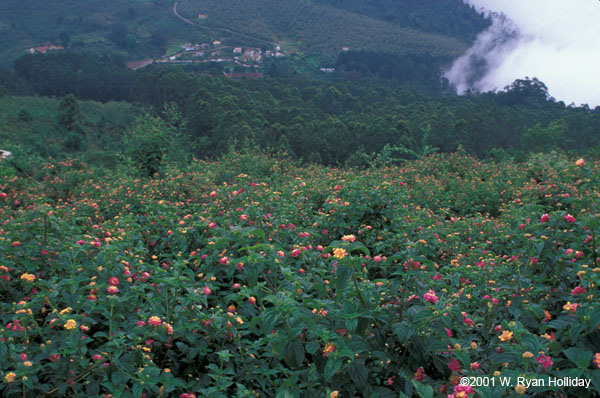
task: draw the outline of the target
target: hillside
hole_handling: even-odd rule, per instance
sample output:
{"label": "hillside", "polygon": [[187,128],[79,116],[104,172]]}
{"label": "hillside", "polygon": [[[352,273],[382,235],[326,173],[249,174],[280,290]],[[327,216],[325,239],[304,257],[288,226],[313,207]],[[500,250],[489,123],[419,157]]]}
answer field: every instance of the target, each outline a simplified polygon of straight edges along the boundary
{"label": "hillside", "polygon": [[[252,45],[274,47],[276,41],[281,44],[285,53],[309,53],[323,55],[329,60],[335,60],[342,47],[380,52],[429,54],[434,56],[453,57],[463,52],[487,23],[484,18],[458,0],[425,6],[417,2],[406,0],[395,2],[380,0],[373,2],[362,0],[323,0],[283,1],[275,0],[253,1],[181,0],[177,2],[158,0],[109,0],[102,2],[67,0],[45,2],[5,0],[0,3],[0,34],[7,39],[0,41],[0,67],[11,67],[13,61],[29,50],[49,44],[53,46],[49,51],[84,51],[102,55],[115,54],[131,60],[163,55],[175,46],[188,42],[200,43],[218,39],[229,45],[244,46]],[[188,23],[174,14],[174,4]],[[198,14],[206,14],[206,19],[200,19]]]}
{"label": "hillside", "polygon": [[[311,1],[285,2],[284,7],[279,0],[267,0],[259,2],[247,0],[240,1],[232,0],[179,0],[178,7],[179,13],[209,30],[223,27],[266,40],[282,43],[283,49],[301,53],[338,54],[343,47],[354,49],[369,49],[375,51],[399,53],[424,53],[440,56],[455,56],[466,50],[466,43],[456,38],[425,32],[406,26],[402,26],[350,11]],[[212,38],[220,39],[227,38],[226,32],[216,31]]]}
{"label": "hillside", "polygon": [[31,0],[3,0],[0,4],[0,33],[4,39],[0,43],[0,66],[8,66],[28,49],[48,43],[74,50],[83,50],[100,54],[111,54],[115,53],[132,58],[140,57],[163,53],[171,40],[183,39],[197,41],[205,40],[206,36],[200,31],[181,22],[172,15],[172,3],[168,1],[132,0],[128,1],[116,0],[109,0],[98,2],[87,0],[66,0],[42,2]]}
{"label": "hillside", "polygon": [[[321,82],[300,77],[270,77],[233,81],[226,78],[185,72],[177,67],[131,71],[103,59],[91,59],[85,64],[74,61],[74,67],[61,63],[68,58],[49,54],[31,56],[20,76],[33,76],[32,89],[44,95],[64,96],[71,93],[78,98],[105,102],[119,100],[138,104],[160,116],[165,104],[175,103],[183,121],[181,131],[185,141],[172,143],[198,158],[215,158],[226,152],[232,144],[241,149],[250,141],[264,149],[284,150],[294,159],[330,165],[366,165],[393,147],[395,153],[384,155],[402,159],[415,159],[432,151],[451,152],[461,146],[469,153],[482,157],[525,159],[529,152],[567,151],[572,156],[597,156],[600,152],[600,109],[573,108],[550,99],[544,85],[538,81],[522,80],[505,92],[473,96],[430,96],[413,92],[402,86],[392,86],[392,81],[369,81]],[[47,153],[36,148],[68,149],[61,130],[52,130],[58,119],[56,100],[25,99],[17,97],[0,101],[11,105],[0,109],[3,116],[11,121],[2,129],[23,142],[37,143],[35,151],[46,157]],[[103,110],[104,117],[87,115],[81,102],[83,124],[91,150],[100,144],[109,150],[120,147],[120,135],[131,126],[120,121],[116,132],[107,132],[106,128],[131,112],[139,112],[137,107],[111,103],[90,105],[94,115]],[[41,104],[50,104],[53,108],[43,120],[61,144],[41,145],[47,127],[32,128],[32,122],[22,120],[19,115],[21,108],[33,115]],[[409,76],[402,83],[408,85],[415,84],[416,80]],[[87,80],[72,71],[83,70]]]}
{"label": "hillside", "polygon": [[445,35],[464,41],[473,41],[479,33],[489,26],[489,20],[485,19],[474,8],[469,6],[462,0],[334,0],[315,0],[316,2],[402,26],[413,28],[424,32]]}
{"label": "hillside", "polygon": [[92,101],[78,101],[76,114],[77,126],[70,131],[60,124],[61,100],[47,98],[0,96],[0,149],[11,150],[15,155],[24,152],[37,155],[45,158],[63,156],[67,153],[80,150],[99,151],[109,149],[114,150],[114,144],[120,141],[120,137],[127,128],[132,125],[135,117],[141,111],[132,105],[124,103],[109,102],[105,104]]}

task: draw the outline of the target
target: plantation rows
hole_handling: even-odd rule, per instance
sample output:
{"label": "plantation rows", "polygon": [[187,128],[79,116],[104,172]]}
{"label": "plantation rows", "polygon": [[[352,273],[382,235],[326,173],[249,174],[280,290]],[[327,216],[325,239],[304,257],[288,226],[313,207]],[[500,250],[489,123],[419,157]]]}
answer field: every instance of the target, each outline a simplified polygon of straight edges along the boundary
{"label": "plantation rows", "polygon": [[[596,297],[600,268],[598,256],[600,170],[597,163],[535,156],[526,164],[488,164],[458,153],[434,156],[397,167],[354,171],[295,165],[284,159],[245,155],[211,163],[196,161],[185,171],[173,170],[153,179],[106,175],[76,160],[48,163],[37,180],[8,176],[0,180],[0,394],[5,397],[381,397],[415,396],[492,397],[521,395],[586,397],[600,392],[600,306]],[[458,384],[461,376],[579,377],[592,380],[590,387],[528,387],[522,385],[469,387]]]}

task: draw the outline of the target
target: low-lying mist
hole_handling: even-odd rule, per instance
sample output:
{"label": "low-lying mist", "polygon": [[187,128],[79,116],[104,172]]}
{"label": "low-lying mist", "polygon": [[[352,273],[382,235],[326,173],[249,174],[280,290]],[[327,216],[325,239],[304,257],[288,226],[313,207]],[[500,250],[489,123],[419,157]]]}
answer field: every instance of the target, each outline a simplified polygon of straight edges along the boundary
{"label": "low-lying mist", "polygon": [[492,25],[479,35],[474,45],[446,71],[445,75],[461,94],[470,89],[483,92],[503,89],[517,79],[536,77],[547,85],[551,96],[566,103],[585,104],[592,106],[600,106],[600,2],[595,0],[493,0],[464,0],[470,4],[488,13],[492,19]]}

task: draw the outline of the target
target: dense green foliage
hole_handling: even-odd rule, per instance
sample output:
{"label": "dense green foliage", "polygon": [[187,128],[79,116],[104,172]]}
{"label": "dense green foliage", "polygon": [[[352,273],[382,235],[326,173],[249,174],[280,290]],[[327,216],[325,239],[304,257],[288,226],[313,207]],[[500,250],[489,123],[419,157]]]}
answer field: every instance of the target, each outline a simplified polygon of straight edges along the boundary
{"label": "dense green foliage", "polygon": [[[60,100],[43,98],[5,96],[0,98],[0,149],[12,151],[14,155],[11,160],[18,168],[33,173],[44,157],[64,158],[65,154],[86,151],[86,161],[92,161],[109,166],[114,160],[115,153],[119,150],[123,133],[133,125],[135,116],[140,112],[138,108],[126,103],[109,102],[104,104],[90,101],[78,101],[74,106],[79,109],[79,116],[71,131],[60,124],[61,119]],[[26,164],[30,162],[32,156],[37,159],[36,166],[31,168]]]}
{"label": "dense green foliage", "polygon": [[[425,7],[418,2],[408,1],[395,2],[379,0],[378,4],[362,1],[329,2],[325,1],[279,1],[267,0],[259,2],[180,1],[178,5],[182,14],[198,25],[193,25],[178,19],[173,12],[174,1],[158,0],[109,0],[101,2],[86,0],[67,0],[44,2],[29,0],[7,0],[0,2],[0,31],[5,39],[0,44],[0,66],[7,67],[27,49],[49,43],[74,50],[103,55],[117,54],[128,59],[136,59],[162,55],[169,46],[185,42],[205,42],[217,39],[223,40],[228,44],[274,47],[267,42],[281,41],[287,52],[300,51],[320,54],[332,62],[343,46],[379,51],[412,52],[456,55],[474,40],[475,33],[486,27],[488,21],[458,0]],[[208,19],[200,21],[196,15],[201,12],[210,14]]]}
{"label": "dense green foliage", "polygon": [[170,41],[179,40],[183,37],[187,40],[207,40],[205,34],[177,20],[172,14],[172,2],[162,0],[108,0],[100,2],[87,0],[66,0],[42,2],[34,0],[3,0],[0,4],[0,30],[4,39],[0,43],[0,65],[8,66],[29,48],[50,43],[72,49],[81,49],[98,54],[107,55],[115,53],[130,57],[144,57],[162,54]]}
{"label": "dense green foliage", "polygon": [[465,41],[475,40],[476,35],[482,31],[489,25],[489,21],[486,20],[471,7],[467,5],[461,0],[428,0],[424,1],[408,0],[317,0],[318,2],[399,25],[406,26],[426,32],[440,34],[461,39]]}
{"label": "dense green foliage", "polygon": [[[195,157],[213,158],[224,153],[235,140],[238,148],[250,140],[264,148],[285,151],[296,158],[326,164],[363,164],[371,160],[388,144],[397,158],[414,159],[424,154],[426,146],[444,152],[454,151],[460,146],[476,156],[502,159],[512,155],[520,159],[528,152],[546,152],[553,149],[597,155],[600,147],[600,108],[572,107],[550,98],[546,86],[538,80],[518,80],[503,92],[461,96],[452,95],[449,87],[434,89],[439,74],[432,68],[392,68],[394,56],[350,52],[340,58],[338,81],[320,82],[294,75],[256,80],[231,81],[222,77],[201,76],[178,69],[155,68],[136,72],[127,69],[115,58],[74,55],[66,57],[54,55],[24,57],[17,62],[17,79],[24,88],[48,95],[65,95],[71,92],[83,98],[103,101],[126,100],[159,109],[166,103],[175,103],[187,122],[180,134],[186,138],[186,150]],[[414,65],[426,65],[427,56],[405,58]],[[374,79],[359,78],[364,73],[372,73]],[[387,84],[376,76],[389,74]],[[370,57],[385,62],[371,64]],[[429,73],[428,81],[420,73]],[[74,73],[80,67],[85,73]]]}
{"label": "dense green foliage", "polygon": [[[0,392],[3,397],[258,397],[262,398],[339,397],[500,397],[528,393],[539,396],[590,397],[600,393],[600,307],[598,303],[600,210],[600,144],[600,108],[568,106],[551,98],[543,81],[526,78],[497,93],[456,95],[441,72],[489,23],[460,0],[209,0],[61,1],[4,0],[0,5],[0,31],[10,39],[0,42],[0,65],[15,67],[0,71],[0,148],[13,154],[0,160]],[[224,71],[244,72],[248,65],[224,66],[219,62],[190,63],[182,67],[155,64],[133,72],[125,61],[181,51],[183,42],[201,43],[217,39],[227,46],[283,47],[284,57],[265,57],[261,79],[228,80]],[[515,386],[517,378],[579,377],[591,380],[590,389]],[[511,386],[460,386],[460,376],[512,376]],[[23,53],[26,48],[47,42],[68,47],[45,55]],[[174,15],[174,4],[189,21]]]}
{"label": "dense green foliage", "polygon": [[[411,28],[410,24],[399,25],[311,1],[288,1],[283,3],[278,0],[264,0],[259,2],[248,0],[239,1],[229,0],[181,0],[177,9],[189,19],[195,19],[201,26],[214,27],[224,27],[265,40],[283,43],[284,49],[293,49],[298,52],[324,54],[335,57],[345,45],[353,49],[363,49],[375,51],[386,51],[398,53],[412,53],[455,56],[465,50],[465,42],[455,38],[427,33]],[[398,4],[393,7],[400,13],[405,12],[404,4]],[[209,16],[206,20],[197,20],[199,12]]]}
{"label": "dense green foliage", "polygon": [[[504,92],[457,97],[441,73],[489,22],[460,0],[427,2],[378,0],[264,1],[205,1],[183,0],[177,3],[179,13],[194,23],[186,23],[173,15],[173,4],[161,1],[112,2],[90,5],[85,2],[66,1],[49,11],[46,3],[35,14],[27,11],[33,5],[9,0],[0,6],[7,13],[2,26],[12,38],[2,45],[9,46],[53,35],[51,42],[61,41],[68,49],[53,53],[15,56],[14,71],[0,70],[0,95],[74,96],[80,100],[125,101],[162,110],[164,103],[175,103],[188,124],[180,131],[188,154],[203,158],[223,155],[231,143],[239,147],[250,141],[265,149],[282,150],[303,161],[360,166],[368,164],[385,149],[395,159],[415,159],[433,151],[450,152],[461,146],[475,156],[502,159],[512,156],[522,160],[526,153],[558,149],[597,154],[600,141],[597,110],[569,107],[550,98],[544,84],[536,80],[518,80]],[[280,59],[265,57],[264,80],[232,82],[200,75],[221,76],[226,69],[218,62],[182,67],[153,65],[135,72],[125,67],[126,59],[162,53],[166,47],[180,48],[175,43],[205,41],[222,38],[227,45],[254,44],[271,50],[279,42],[287,56]],[[87,150],[89,137],[63,114],[58,115],[59,126],[67,130],[62,147],[71,153]],[[125,127],[101,140],[120,149]],[[84,43],[86,35],[102,37],[90,45]],[[335,67],[333,74],[318,71],[322,65]],[[31,123],[26,108],[18,120]],[[49,152],[38,144],[40,156]],[[207,14],[205,20],[197,17],[198,13]],[[245,69],[238,65],[234,69],[239,73]]]}
{"label": "dense green foliage", "polygon": [[35,93],[46,96],[64,96],[72,93],[79,98],[106,102],[111,100],[118,101],[130,99],[130,94],[134,79],[134,72],[126,68],[122,58],[114,56],[99,56],[88,54],[71,53],[63,54],[55,54],[42,55],[23,55],[15,61],[15,71]]}
{"label": "dense green foliage", "polygon": [[386,53],[379,53],[368,51],[348,51],[340,54],[335,64],[336,71],[335,76],[337,80],[356,80],[366,77],[375,78],[381,82],[385,82],[395,87],[400,86],[408,90],[422,93],[435,94],[442,92],[451,92],[448,81],[442,76],[444,67],[450,64],[451,59],[447,57],[436,57],[429,54],[422,54],[402,55]]}
{"label": "dense green foliage", "polygon": [[[591,397],[600,391],[600,309],[596,295],[600,276],[599,250],[600,168],[597,163],[536,156],[523,165],[482,162],[461,154],[437,155],[396,167],[376,167],[360,172],[298,166],[288,159],[262,156],[257,150],[230,152],[219,162],[192,161],[185,169],[173,169],[147,180],[124,168],[108,177],[103,170],[74,160],[46,162],[32,178],[6,176],[0,180],[0,317],[1,395],[7,397],[63,396],[178,397],[364,397],[465,396],[499,397],[525,391],[515,377],[543,379],[569,376],[591,379],[590,388],[529,387],[526,392],[540,396]],[[474,390],[457,384],[460,376],[512,376],[511,386],[475,386]]]}

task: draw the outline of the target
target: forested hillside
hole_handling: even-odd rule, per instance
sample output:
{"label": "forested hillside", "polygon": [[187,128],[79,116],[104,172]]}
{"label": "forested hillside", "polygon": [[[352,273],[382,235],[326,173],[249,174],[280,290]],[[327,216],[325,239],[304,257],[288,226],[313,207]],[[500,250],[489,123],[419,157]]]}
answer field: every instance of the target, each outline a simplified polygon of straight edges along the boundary
{"label": "forested hillside", "polygon": [[489,21],[485,20],[480,14],[460,0],[323,0],[316,0],[317,2],[402,26],[407,26],[427,32],[449,36],[464,41],[474,40],[477,34],[489,26]]}
{"label": "forested hillside", "polygon": [[[456,57],[488,23],[483,17],[457,0],[424,6],[418,2],[408,1],[391,2],[380,0],[376,3],[364,1],[285,1],[265,0],[260,2],[248,1],[212,1],[182,0],[178,2],[162,0],[136,0],[132,1],[110,0],[101,2],[65,0],[48,2],[5,0],[0,5],[0,32],[5,39],[0,44],[0,66],[9,67],[11,63],[28,49],[48,43],[64,48],[59,51],[82,50],[102,55],[117,54],[127,59],[136,59],[163,54],[173,44],[188,42],[202,43],[218,39],[230,45],[266,45],[255,38],[280,43],[286,52],[315,53],[331,61],[335,59],[343,46],[374,51],[413,52]],[[173,5],[177,5],[180,14],[189,19],[187,23],[175,15]],[[198,14],[206,15],[206,19],[199,19]]]}
{"label": "forested hillside", "polygon": [[[479,157],[510,158],[524,159],[530,152],[546,152],[557,149],[575,153],[597,154],[600,147],[600,109],[568,106],[551,98],[544,84],[537,80],[519,80],[504,92],[464,96],[446,95],[431,95],[384,83],[381,79],[320,82],[299,76],[271,77],[233,81],[222,76],[200,75],[180,69],[162,68],[130,71],[111,58],[73,58],[74,65],[68,63],[69,58],[56,55],[28,56],[32,61],[17,64],[18,77],[16,81],[41,94],[63,96],[73,92],[80,99],[104,101],[127,101],[160,111],[166,103],[174,103],[186,123],[181,132],[185,140],[181,143],[192,156],[214,158],[224,154],[232,143],[241,148],[251,142],[265,149],[282,150],[297,159],[331,165],[366,165],[384,151],[399,160],[416,159],[436,151],[451,153],[461,146],[469,153]],[[105,146],[120,147],[119,138],[102,137]],[[12,118],[17,118],[18,109],[14,109]],[[82,70],[83,74],[64,72]]]}
{"label": "forested hillside", "polygon": [[0,149],[12,151],[16,166],[22,165],[26,170],[29,157],[51,158],[62,158],[74,153],[85,153],[88,160],[110,167],[113,162],[124,132],[132,127],[141,110],[127,103],[110,102],[103,104],[92,101],[77,101],[72,95],[62,100],[45,98],[0,96]]}
{"label": "forested hillside", "polygon": [[[310,1],[283,2],[276,0],[265,0],[258,2],[247,0],[240,1],[228,0],[180,0],[178,10],[188,18],[197,20],[201,26],[212,27],[224,27],[267,40],[284,43],[284,47],[290,47],[297,51],[322,54],[338,54],[345,45],[352,49],[368,49],[380,52],[411,53],[424,53],[440,56],[455,56],[465,50],[466,44],[457,39],[429,33],[412,28],[413,24],[406,21],[401,25],[395,24],[393,19],[388,22],[362,14]],[[394,8],[406,12],[405,4],[395,4]],[[206,19],[198,20],[197,14],[207,15]]]}
{"label": "forested hillside", "polygon": [[206,32],[202,32],[178,20],[172,14],[172,2],[160,0],[108,0],[99,2],[87,0],[54,0],[41,2],[34,0],[3,0],[0,4],[0,33],[4,39],[0,43],[0,66],[7,67],[28,49],[48,43],[72,50],[84,50],[98,54],[119,54],[124,57],[134,58],[162,54],[170,41],[178,40],[197,41],[207,40]]}
{"label": "forested hillside", "polygon": [[[544,83],[535,79],[522,79],[498,93],[475,94],[459,97],[442,77],[442,67],[458,55],[488,22],[480,15],[459,1],[440,2],[335,0],[308,1],[215,1],[179,0],[175,16],[174,3],[154,2],[115,3],[113,7],[65,2],[51,12],[19,13],[2,16],[22,22],[8,25],[31,39],[58,32],[69,48],[44,54],[23,54],[16,58],[12,70],[0,71],[0,92],[7,96],[37,95],[62,98],[72,93],[76,100],[126,101],[159,116],[165,104],[174,104],[183,121],[180,131],[189,155],[214,158],[226,152],[232,143],[239,148],[251,142],[265,149],[282,150],[297,159],[331,165],[365,165],[384,152],[399,162],[437,152],[451,152],[461,147],[474,156],[523,159],[531,152],[546,152],[554,149],[595,154],[600,146],[599,109],[568,106],[551,98]],[[201,40],[223,39],[226,44],[207,44],[215,54],[233,47],[229,44],[265,40],[282,46],[282,57],[272,57],[257,65],[259,79],[226,80],[223,75],[232,72],[220,62],[177,64],[157,63],[135,71],[126,66],[130,56],[147,45],[159,49],[181,41],[191,31]],[[41,156],[87,151],[95,122],[86,130],[68,132],[69,142],[35,136],[40,129],[25,129],[23,142],[36,143],[32,150]],[[121,139],[131,125],[118,124],[111,134],[100,133],[101,148],[121,149]],[[87,48],[74,38],[95,30],[108,39],[109,47]],[[331,68],[319,72],[318,64],[329,57]],[[2,5],[6,11],[18,5],[12,0]],[[137,40],[137,32],[151,33],[143,39]],[[56,24],[42,24],[42,15]],[[9,111],[15,119],[21,109]],[[187,52],[179,46],[173,45],[174,51]],[[33,9],[26,0],[22,9]],[[237,71],[245,72],[244,67],[236,64]]]}

